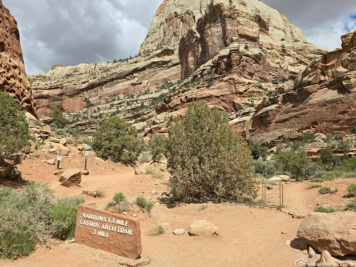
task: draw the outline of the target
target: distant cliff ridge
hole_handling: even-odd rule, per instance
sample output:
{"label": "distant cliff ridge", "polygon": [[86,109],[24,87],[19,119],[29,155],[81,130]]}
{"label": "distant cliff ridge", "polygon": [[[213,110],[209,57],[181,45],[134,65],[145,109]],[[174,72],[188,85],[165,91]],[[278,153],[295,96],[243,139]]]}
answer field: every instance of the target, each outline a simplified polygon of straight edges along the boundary
{"label": "distant cliff ridge", "polygon": [[[341,119],[341,113],[353,117],[351,113],[346,112],[345,107],[352,109],[346,101],[346,97],[351,95],[354,87],[354,76],[353,34],[343,37],[343,49],[332,52],[307,42],[302,31],[290,23],[287,18],[258,0],[179,0],[165,0],[155,14],[146,38],[142,45],[138,57],[111,63],[83,64],[71,67],[62,66],[54,67],[49,73],[30,77],[31,82],[40,113],[45,112],[51,104],[62,107],[75,127],[80,127],[88,133],[92,132],[101,120],[115,115],[123,117],[145,134],[153,134],[157,132],[166,132],[167,122],[171,116],[179,116],[185,113],[189,103],[201,99],[229,114],[230,123],[235,130],[258,142],[272,142],[278,138],[295,136],[306,130],[333,132],[349,128],[350,124],[338,122],[331,126],[331,120]],[[332,106],[332,112],[328,105],[332,103],[336,103],[337,107]],[[328,115],[312,114],[321,111]],[[335,99],[342,99],[341,103]]]}

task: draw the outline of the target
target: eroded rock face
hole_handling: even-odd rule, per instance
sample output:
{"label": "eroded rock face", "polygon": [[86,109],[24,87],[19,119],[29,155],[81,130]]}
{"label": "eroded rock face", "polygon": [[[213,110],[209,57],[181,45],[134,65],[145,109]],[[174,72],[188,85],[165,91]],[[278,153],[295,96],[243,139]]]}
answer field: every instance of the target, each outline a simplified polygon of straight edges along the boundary
{"label": "eroded rock face", "polygon": [[264,140],[272,141],[288,129],[297,132],[309,129],[315,132],[319,132],[327,134],[334,133],[342,133],[356,126],[356,112],[354,108],[356,97],[356,31],[342,36],[342,48],[325,54],[322,58],[310,64],[303,72],[299,74],[294,86],[294,90],[281,96],[276,106],[270,106],[253,117],[252,122],[252,128],[255,134],[254,138],[259,141]]}
{"label": "eroded rock face", "polygon": [[8,93],[12,97],[25,108],[25,110],[36,116],[36,105],[33,98],[31,89],[25,71],[23,57],[20,42],[20,36],[16,21],[7,8],[0,2],[0,91]]}

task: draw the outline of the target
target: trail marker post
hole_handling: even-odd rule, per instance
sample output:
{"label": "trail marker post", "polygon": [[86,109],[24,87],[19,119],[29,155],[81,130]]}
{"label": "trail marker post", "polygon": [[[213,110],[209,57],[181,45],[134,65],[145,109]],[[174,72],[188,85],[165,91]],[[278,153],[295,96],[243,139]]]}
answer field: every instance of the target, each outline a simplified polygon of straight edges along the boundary
{"label": "trail marker post", "polygon": [[60,163],[62,158],[61,154],[61,150],[58,151],[57,162],[57,169],[60,169]]}
{"label": "trail marker post", "polygon": [[87,164],[89,153],[88,151],[85,151],[85,168],[83,169],[87,170]]}

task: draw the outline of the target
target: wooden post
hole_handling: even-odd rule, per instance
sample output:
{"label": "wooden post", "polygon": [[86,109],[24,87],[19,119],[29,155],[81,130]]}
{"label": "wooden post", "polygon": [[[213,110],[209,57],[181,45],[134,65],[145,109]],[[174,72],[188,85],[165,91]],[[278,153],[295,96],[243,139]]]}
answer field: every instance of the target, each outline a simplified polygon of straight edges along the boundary
{"label": "wooden post", "polygon": [[61,150],[58,151],[57,162],[57,169],[60,169],[60,165],[61,159],[62,158],[61,155]]}
{"label": "wooden post", "polygon": [[85,168],[83,169],[87,170],[87,164],[89,153],[88,151],[85,151]]}

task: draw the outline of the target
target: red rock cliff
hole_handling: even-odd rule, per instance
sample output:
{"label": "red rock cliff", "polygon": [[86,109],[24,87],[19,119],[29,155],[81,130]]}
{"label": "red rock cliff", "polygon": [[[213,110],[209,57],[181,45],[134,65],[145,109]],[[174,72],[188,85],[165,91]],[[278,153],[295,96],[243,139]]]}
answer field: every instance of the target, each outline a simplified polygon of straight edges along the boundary
{"label": "red rock cliff", "polygon": [[7,8],[0,2],[0,91],[6,92],[10,95],[25,108],[25,110],[36,116],[36,105],[33,97],[31,88],[25,72],[25,70],[22,52],[20,44],[20,36],[16,21]]}

